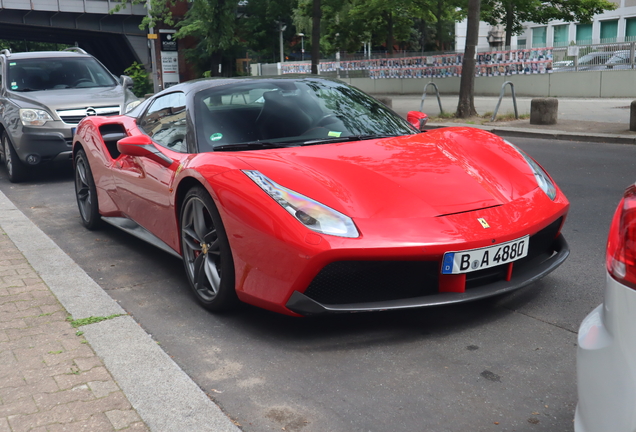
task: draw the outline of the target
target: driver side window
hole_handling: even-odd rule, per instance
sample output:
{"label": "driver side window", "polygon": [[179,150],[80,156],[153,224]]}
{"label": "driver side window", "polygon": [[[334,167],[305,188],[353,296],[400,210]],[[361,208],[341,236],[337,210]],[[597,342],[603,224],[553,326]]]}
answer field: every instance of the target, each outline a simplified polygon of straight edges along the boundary
{"label": "driver side window", "polygon": [[177,92],[168,94],[156,99],[142,118],[139,124],[142,130],[147,134],[158,144],[162,146],[178,152],[186,152],[187,148],[185,139],[186,135],[186,124],[185,95],[180,92]]}

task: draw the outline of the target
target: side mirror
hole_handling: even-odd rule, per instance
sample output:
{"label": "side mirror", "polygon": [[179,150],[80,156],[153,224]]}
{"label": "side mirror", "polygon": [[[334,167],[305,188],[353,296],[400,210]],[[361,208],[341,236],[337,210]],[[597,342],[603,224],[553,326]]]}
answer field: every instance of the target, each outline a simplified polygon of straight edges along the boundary
{"label": "side mirror", "polygon": [[428,119],[428,115],[419,111],[409,111],[407,115],[407,121],[420,131],[423,131]]}
{"label": "side mirror", "polygon": [[134,83],[132,78],[128,76],[122,74],[120,78],[122,86],[129,89],[132,88]]}
{"label": "side mirror", "polygon": [[155,147],[150,137],[143,135],[136,135],[120,139],[117,143],[117,148],[121,154],[131,156],[146,157],[166,167],[172,166],[173,160],[162,153]]}

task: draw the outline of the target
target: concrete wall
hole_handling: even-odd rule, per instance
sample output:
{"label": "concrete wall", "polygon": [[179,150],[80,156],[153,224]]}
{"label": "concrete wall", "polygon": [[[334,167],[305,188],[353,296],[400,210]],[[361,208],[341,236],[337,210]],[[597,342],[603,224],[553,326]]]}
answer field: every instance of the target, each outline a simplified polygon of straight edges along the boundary
{"label": "concrete wall", "polygon": [[[514,84],[516,95],[534,97],[636,97],[636,70],[616,70],[608,71],[565,72],[548,74],[532,75],[518,75],[494,77],[475,77],[475,95],[498,96],[504,82],[509,81]],[[429,82],[434,82],[438,87],[441,94],[458,94],[460,85],[460,77],[416,79],[378,79],[374,80],[367,78],[343,78],[341,79],[368,93],[375,94],[413,94],[421,95],[425,85]],[[429,92],[434,91],[429,87]]]}

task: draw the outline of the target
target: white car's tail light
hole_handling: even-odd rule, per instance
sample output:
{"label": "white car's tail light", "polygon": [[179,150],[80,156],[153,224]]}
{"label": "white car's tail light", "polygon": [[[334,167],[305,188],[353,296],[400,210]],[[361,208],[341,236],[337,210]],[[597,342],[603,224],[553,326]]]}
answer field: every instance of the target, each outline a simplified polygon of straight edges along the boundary
{"label": "white car's tail light", "polygon": [[636,184],[627,188],[621,201],[618,206],[611,224],[608,239],[606,259],[607,270],[612,277],[619,282],[631,288],[636,289]]}

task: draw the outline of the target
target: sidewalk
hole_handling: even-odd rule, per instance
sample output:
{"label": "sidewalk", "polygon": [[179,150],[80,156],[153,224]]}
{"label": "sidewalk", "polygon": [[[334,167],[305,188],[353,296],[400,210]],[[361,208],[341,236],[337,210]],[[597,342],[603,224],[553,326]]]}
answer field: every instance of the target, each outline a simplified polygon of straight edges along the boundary
{"label": "sidewalk", "polygon": [[149,431],[146,426],[84,337],[76,335],[76,331],[68,320],[66,311],[5,233],[0,229],[0,308],[1,314],[0,329],[0,431],[78,431],[82,430],[105,431],[124,429],[132,431]]}
{"label": "sidewalk", "polygon": [[[531,125],[529,119],[489,122],[490,118],[500,98],[477,96],[474,100],[476,111],[481,115],[489,113],[488,119],[482,119],[483,124],[471,123],[464,123],[459,119],[432,119],[427,125],[429,129],[450,126],[463,126],[476,127],[487,130],[502,136],[519,136],[565,140],[628,144],[636,144],[636,132],[629,131],[630,107],[632,99],[616,98],[595,99],[577,98],[559,98],[558,120],[556,125]],[[409,95],[375,95],[373,96],[391,98],[394,111],[405,117],[408,111],[420,109],[421,96]],[[433,117],[439,116],[440,110],[436,96],[429,93],[425,99],[422,111]],[[498,111],[497,118],[514,113],[514,107],[509,89],[507,89]],[[458,95],[440,97],[444,113],[455,113],[458,103]],[[530,114],[531,97],[516,97],[518,115]]]}
{"label": "sidewalk", "polygon": [[[197,431],[232,432],[240,430],[123,309],[102,290],[93,280],[0,192],[0,432],[54,432],[149,431],[172,432]],[[68,319],[69,315],[78,324],[86,324],[75,328]]]}
{"label": "sidewalk", "polygon": [[[0,192],[0,432],[152,431],[159,432],[208,431],[227,432],[240,430],[122,308],[114,301],[74,262]],[[559,99],[559,122],[553,126],[533,126],[526,120],[464,125],[487,129],[502,135],[636,144],[636,132],[628,132],[630,99]],[[420,108],[420,96],[385,95],[392,98],[393,109],[401,115]],[[475,106],[480,114],[493,111],[498,97],[475,97]],[[440,114],[436,98],[428,95],[423,110],[433,117]],[[457,96],[442,97],[443,111],[453,112],[457,105]],[[517,98],[519,114],[529,113],[531,98]],[[514,112],[511,97],[507,93],[498,114]],[[430,128],[463,124],[450,122],[430,123]],[[68,319],[69,315],[78,324],[86,324],[74,328]]]}

